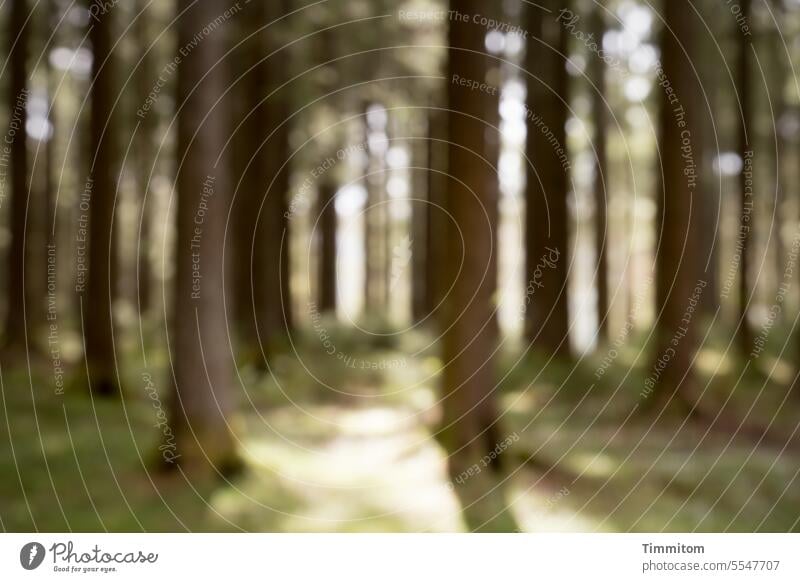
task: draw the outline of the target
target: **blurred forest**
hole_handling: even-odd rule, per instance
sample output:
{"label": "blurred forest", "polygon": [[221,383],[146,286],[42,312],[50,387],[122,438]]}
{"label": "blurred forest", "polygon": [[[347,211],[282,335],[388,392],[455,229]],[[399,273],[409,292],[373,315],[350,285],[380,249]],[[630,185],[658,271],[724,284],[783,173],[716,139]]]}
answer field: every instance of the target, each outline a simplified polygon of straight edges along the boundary
{"label": "blurred forest", "polygon": [[800,83],[800,0],[448,0],[8,0],[0,5],[0,133],[0,340],[0,526],[3,531],[800,531]]}

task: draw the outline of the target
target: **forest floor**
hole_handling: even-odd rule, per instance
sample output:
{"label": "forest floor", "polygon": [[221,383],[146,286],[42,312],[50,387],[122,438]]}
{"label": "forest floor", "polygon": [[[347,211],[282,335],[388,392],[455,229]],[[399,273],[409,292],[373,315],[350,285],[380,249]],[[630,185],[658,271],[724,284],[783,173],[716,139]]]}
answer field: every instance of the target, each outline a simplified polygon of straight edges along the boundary
{"label": "forest floor", "polygon": [[[354,332],[337,329],[334,355],[310,332],[273,359],[268,373],[244,364],[239,371],[241,402],[234,426],[246,464],[244,471],[230,480],[151,470],[158,435],[157,402],[147,395],[141,365],[123,370],[126,399],[101,400],[78,390],[55,396],[47,367],[34,370],[32,382],[25,370],[3,370],[0,463],[0,527],[6,531],[388,531],[466,531],[460,505],[447,476],[444,452],[433,435],[437,424],[436,387],[441,362],[425,349],[425,337],[409,334],[367,349]],[[650,362],[639,350],[622,350],[598,381],[596,374],[606,352],[585,358],[573,367],[507,350],[499,360],[499,370],[508,370],[499,389],[502,418],[502,463],[508,476],[503,492],[511,514],[522,531],[800,531],[800,453],[795,443],[788,449],[683,420],[673,414],[642,416],[640,393]],[[785,436],[797,429],[797,417],[784,406],[786,363],[765,359],[761,368],[736,366],[731,355],[705,350],[698,360],[707,402],[739,419],[750,410],[749,420]],[[150,373],[163,397],[166,362],[156,354],[150,358]]]}

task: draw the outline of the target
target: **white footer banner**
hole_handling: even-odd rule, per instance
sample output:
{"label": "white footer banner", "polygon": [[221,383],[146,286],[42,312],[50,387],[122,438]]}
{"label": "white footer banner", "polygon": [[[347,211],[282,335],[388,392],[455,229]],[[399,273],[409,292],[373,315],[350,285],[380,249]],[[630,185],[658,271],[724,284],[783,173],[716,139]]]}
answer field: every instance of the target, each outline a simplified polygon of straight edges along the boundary
{"label": "white footer banner", "polygon": [[47,580],[179,580],[178,575],[202,575],[202,581],[219,577],[226,582],[241,580],[345,580],[349,582],[473,581],[604,580],[641,580],[800,581],[800,534],[373,534],[1,534],[0,539],[0,581]]}

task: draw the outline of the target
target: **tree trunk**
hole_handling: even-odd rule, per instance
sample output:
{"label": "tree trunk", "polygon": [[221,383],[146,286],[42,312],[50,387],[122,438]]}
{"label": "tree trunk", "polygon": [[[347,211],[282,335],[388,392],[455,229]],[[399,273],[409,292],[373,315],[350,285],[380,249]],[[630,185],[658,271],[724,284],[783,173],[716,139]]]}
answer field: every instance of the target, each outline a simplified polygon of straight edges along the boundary
{"label": "tree trunk", "polygon": [[666,89],[660,88],[661,105],[659,115],[661,161],[663,170],[663,182],[657,194],[660,231],[656,255],[656,294],[657,298],[656,349],[654,361],[642,395],[645,409],[652,409],[659,405],[677,405],[692,410],[692,392],[694,381],[692,362],[696,349],[696,331],[699,314],[694,307],[702,300],[706,281],[697,279],[700,272],[697,254],[700,199],[701,193],[695,163],[696,150],[702,147],[703,103],[697,100],[698,84],[689,59],[696,57],[693,43],[696,37],[695,18],[686,0],[665,3],[663,7],[665,22],[661,35],[663,77],[669,84]]}
{"label": "tree trunk", "polygon": [[433,106],[429,113],[428,138],[428,197],[427,210],[426,253],[428,257],[426,264],[426,310],[433,318],[435,323],[441,320],[442,312],[442,303],[449,287],[444,267],[446,263],[445,250],[450,220],[446,213],[446,194],[448,183],[446,175],[447,167],[447,123],[446,112]]}
{"label": "tree trunk", "polygon": [[[595,235],[597,296],[598,344],[607,341],[609,336],[609,311],[608,232],[607,212],[608,208],[608,192],[606,185],[609,179],[607,159],[607,136],[608,120],[606,98],[605,63],[602,59],[595,55],[589,55],[589,79],[595,85],[592,89],[592,118],[594,122],[593,144],[595,157],[595,165],[593,189],[595,208]],[[604,7],[595,4],[592,8],[590,19],[590,29],[598,43],[602,41],[606,28],[604,20]]]}
{"label": "tree trunk", "polygon": [[413,186],[411,199],[412,209],[412,244],[412,285],[411,304],[412,321],[417,324],[425,320],[429,312],[427,304],[428,288],[430,283],[427,277],[428,270],[427,264],[431,259],[428,251],[430,247],[427,238],[429,234],[430,200],[430,193],[427,188],[427,173],[423,171],[431,144],[415,133],[413,139],[409,140],[412,152],[412,167],[410,171],[410,180]]}
{"label": "tree trunk", "polygon": [[325,180],[320,186],[318,193],[318,222],[317,227],[319,234],[318,260],[319,264],[318,304],[321,312],[335,313],[337,305],[337,219],[335,205],[336,186],[332,183]]}
{"label": "tree trunk", "polygon": [[[139,120],[136,157],[138,186],[140,191],[140,221],[138,233],[137,256],[137,275],[138,307],[140,316],[144,316],[150,311],[152,304],[152,291],[153,281],[150,254],[151,211],[153,200],[151,189],[151,181],[154,160],[152,153],[155,149],[155,135],[157,120],[155,112],[150,111]],[[137,44],[143,52],[139,65],[135,72],[138,97],[137,103],[144,103],[151,89],[154,77],[153,56],[154,47],[147,51],[152,39],[149,32],[150,17],[147,0],[142,0],[137,4],[141,12],[135,25],[135,32]]]}
{"label": "tree trunk", "polygon": [[[11,142],[2,160],[3,180],[9,167],[11,176],[10,214],[9,225],[11,236],[8,256],[7,295],[5,334],[5,348],[11,351],[24,351],[26,347],[25,304],[25,262],[28,249],[26,238],[26,227],[28,200],[28,159],[25,127],[27,118],[26,107],[28,98],[26,66],[30,29],[26,23],[28,16],[27,1],[15,0],[11,2],[11,9],[8,22],[9,62],[9,76],[7,82],[7,112],[9,123],[7,137]],[[5,202],[0,197],[0,205]]]}
{"label": "tree trunk", "polygon": [[[274,182],[273,189],[280,218],[281,245],[280,266],[280,287],[279,291],[283,329],[290,334],[294,328],[294,316],[292,306],[291,283],[290,222],[288,217],[291,182],[291,166],[283,164],[288,160],[291,151],[290,134],[291,126],[289,122],[290,115],[289,100],[290,94],[287,86],[273,95],[269,111],[273,119],[272,123],[275,132],[271,141],[275,148],[269,157],[275,162]],[[290,56],[285,47],[282,52],[275,54],[269,61],[269,74],[274,80],[274,87],[281,85],[291,77],[285,60]],[[291,3],[287,0],[281,0],[276,4],[280,9],[280,15],[274,15],[273,19],[286,14],[291,11]],[[279,43],[274,41],[274,34],[271,38],[270,53],[278,48]]]}
{"label": "tree trunk", "polygon": [[[266,172],[260,191],[266,193],[260,215],[261,220],[257,234],[256,263],[259,267],[261,292],[256,297],[256,307],[259,329],[266,329],[273,337],[277,334],[290,331],[292,323],[289,284],[289,244],[288,221],[285,216],[288,209],[287,199],[290,187],[290,172],[288,166],[284,166],[290,152],[287,95],[288,89],[284,87],[270,96],[263,106],[265,137],[269,136],[263,148],[262,162]],[[285,64],[286,54],[285,50],[272,56],[263,63],[264,86],[274,91],[284,83],[287,77]],[[271,26],[263,55],[269,54],[281,47]],[[267,21],[273,21],[285,12],[281,6],[277,5],[267,10]]]}
{"label": "tree trunk", "polygon": [[[486,82],[493,88],[482,93],[484,101],[483,116],[485,126],[484,130],[486,167],[486,199],[492,202],[486,206],[487,217],[494,225],[495,232],[491,252],[489,269],[486,275],[487,279],[486,283],[492,290],[491,304],[493,313],[490,320],[491,332],[497,338],[500,333],[498,302],[499,260],[499,238],[497,234],[500,227],[499,205],[501,192],[500,187],[499,164],[502,145],[502,137],[500,131],[500,101],[504,78],[503,63],[497,59],[487,59]],[[487,4],[483,11],[486,16],[498,22],[508,22],[503,6],[503,2],[493,2]],[[484,52],[492,54],[484,41]]]}
{"label": "tree trunk", "polygon": [[[771,92],[774,96],[774,119],[773,123],[774,153],[770,161],[775,174],[774,189],[775,194],[773,207],[774,225],[774,248],[773,259],[775,284],[773,296],[778,296],[790,281],[786,280],[787,260],[787,251],[783,236],[783,229],[785,214],[785,161],[789,148],[782,125],[785,121],[788,107],[784,89],[788,72],[782,57],[783,43],[777,38],[770,38],[769,42],[771,67],[773,88]],[[781,309],[776,323],[785,324],[787,320],[786,310]]]}
{"label": "tree trunk", "polygon": [[[753,291],[750,271],[752,230],[755,224],[753,211],[754,203],[752,181],[752,171],[755,166],[753,151],[755,126],[753,122],[751,81],[749,71],[749,62],[752,45],[750,37],[739,33],[737,62],[738,86],[737,90],[741,112],[741,122],[739,126],[739,149],[744,165],[740,178],[740,229],[737,235],[737,246],[740,258],[738,326],[736,332],[737,343],[742,354],[749,354],[753,347],[753,333],[749,318],[749,304]],[[740,4],[742,9],[741,16],[749,22],[751,13],[751,0],[743,0]]]}
{"label": "tree trunk", "polygon": [[554,0],[543,3],[552,13],[542,16],[541,9],[531,4],[527,8],[530,35],[526,59],[528,94],[527,111],[528,125],[527,152],[528,156],[526,214],[526,290],[527,336],[536,348],[563,356],[570,356],[568,293],[568,180],[569,162],[566,149],[566,133],[568,81],[565,62],[567,37],[556,17],[563,4]]}
{"label": "tree trunk", "polygon": [[[45,166],[44,173],[46,209],[45,216],[45,228],[47,244],[55,247],[56,241],[56,220],[57,214],[56,203],[58,187],[54,180],[54,173],[56,161],[56,135],[57,115],[56,92],[58,84],[58,80],[52,69],[49,53],[58,43],[59,36],[57,29],[53,34],[51,44],[46,47],[46,58],[43,58],[43,64],[47,90],[49,108],[48,113],[48,119],[51,128],[51,132],[45,147]],[[44,18],[50,27],[55,27],[59,16],[59,3],[55,0],[50,0],[44,5],[48,13]],[[47,283],[47,276],[44,281]]]}
{"label": "tree trunk", "polygon": [[231,174],[230,184],[234,192],[233,204],[233,221],[237,224],[231,235],[230,255],[225,261],[230,263],[231,273],[235,283],[232,287],[232,305],[230,309],[235,321],[238,339],[246,354],[245,360],[255,356],[259,341],[254,311],[254,291],[257,286],[254,269],[254,253],[258,252],[255,237],[261,204],[266,186],[263,182],[263,156],[259,147],[266,136],[264,124],[263,106],[255,107],[269,92],[262,84],[266,79],[263,66],[256,63],[262,58],[260,42],[261,36],[255,32],[265,24],[266,16],[263,3],[248,6],[247,12],[235,14],[229,25],[238,37],[230,73],[235,83],[232,87],[226,105],[230,109],[233,129],[232,151],[228,161]]}
{"label": "tree trunk", "polygon": [[101,395],[110,395],[120,392],[116,375],[112,313],[112,300],[115,294],[115,274],[117,261],[116,242],[112,236],[118,167],[116,123],[114,117],[115,84],[114,79],[116,71],[112,51],[114,10],[97,15],[91,21],[89,34],[93,50],[90,124],[92,161],[90,170],[91,184],[87,184],[86,189],[90,195],[89,244],[89,266],[87,295],[83,307],[87,364],[91,391]]}
{"label": "tree trunk", "polygon": [[288,220],[286,216],[290,173],[283,165],[289,155],[288,128],[286,121],[286,87],[276,92],[284,80],[284,52],[266,57],[279,47],[274,26],[263,28],[282,14],[280,5],[263,4],[249,6],[244,28],[247,35],[253,34],[241,48],[245,55],[245,70],[249,69],[240,82],[243,124],[239,140],[242,178],[237,198],[239,229],[237,241],[238,257],[234,258],[237,274],[237,308],[241,337],[250,352],[260,348],[262,355],[269,357],[272,341],[291,326],[291,304],[288,292]]}
{"label": "tree trunk", "polygon": [[[444,374],[443,426],[439,434],[449,454],[449,471],[456,484],[455,489],[464,504],[466,518],[470,529],[507,529],[513,520],[504,512],[505,504],[492,478],[494,463],[488,470],[464,480],[461,476],[492,451],[504,436],[499,426],[494,395],[495,383],[493,352],[496,348],[496,329],[492,322],[494,311],[493,299],[495,278],[488,275],[494,267],[493,255],[496,251],[496,188],[489,185],[496,177],[486,161],[491,149],[486,143],[486,124],[488,95],[451,81],[460,78],[484,83],[493,60],[485,54],[484,42],[487,30],[469,19],[450,19],[448,73],[448,172],[450,177],[445,205],[453,220],[447,240],[447,259],[443,266],[454,286],[446,298],[443,349]],[[477,0],[451,0],[450,8],[463,15],[479,14],[485,5]]]}
{"label": "tree trunk", "polygon": [[[237,456],[229,419],[234,407],[233,366],[228,345],[223,297],[223,247],[225,223],[230,200],[225,163],[215,164],[227,137],[226,111],[220,110],[217,101],[228,85],[228,73],[221,59],[225,50],[226,23],[194,47],[182,61],[178,71],[178,148],[176,262],[172,351],[174,394],[171,420],[175,435],[177,462],[188,466],[209,465],[222,472],[235,468]],[[186,46],[203,26],[225,12],[228,6],[219,0],[196,2],[181,0],[178,5],[179,12],[185,10],[178,20],[178,46]]]}

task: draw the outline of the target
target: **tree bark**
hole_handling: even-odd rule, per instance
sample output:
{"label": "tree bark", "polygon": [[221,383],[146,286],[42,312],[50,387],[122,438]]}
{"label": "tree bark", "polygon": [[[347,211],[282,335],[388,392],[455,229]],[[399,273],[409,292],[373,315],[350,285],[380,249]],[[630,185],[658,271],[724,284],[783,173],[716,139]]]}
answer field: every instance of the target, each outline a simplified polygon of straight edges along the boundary
{"label": "tree bark", "polygon": [[692,362],[696,350],[699,303],[703,298],[706,281],[697,279],[701,272],[696,249],[700,240],[699,227],[702,190],[698,180],[695,157],[702,146],[703,103],[695,98],[698,93],[698,81],[694,75],[690,59],[695,58],[696,20],[687,0],[664,3],[663,11],[665,23],[661,33],[661,47],[664,87],[660,88],[660,105],[659,118],[661,159],[663,171],[661,186],[657,194],[660,232],[656,253],[656,351],[648,382],[643,393],[645,409],[652,409],[658,405],[675,405],[690,410],[694,407],[693,396],[694,378]]}
{"label": "tree bark", "polygon": [[565,63],[567,37],[556,17],[564,3],[548,0],[542,4],[552,11],[544,16],[538,6],[528,5],[528,29],[532,37],[528,42],[526,61],[528,92],[527,110],[528,124],[527,151],[529,162],[526,191],[526,274],[527,336],[535,348],[566,357],[570,356],[568,292],[568,179],[569,163],[566,150],[566,133],[568,80]]}
{"label": "tree bark", "polygon": [[[502,145],[502,137],[500,131],[500,101],[504,76],[501,60],[487,58],[486,82],[493,88],[482,93],[484,104],[483,110],[486,168],[486,198],[492,202],[485,207],[489,219],[494,226],[493,244],[486,284],[492,289],[491,303],[492,311],[490,325],[494,328],[491,332],[496,339],[500,333],[498,304],[499,256],[498,238],[497,233],[500,227],[499,203],[501,194],[500,189],[499,163]],[[482,13],[498,22],[508,22],[502,2],[487,3]],[[490,54],[485,40],[483,50]]]}
{"label": "tree bark", "polygon": [[25,305],[25,263],[29,245],[26,239],[26,224],[28,208],[28,158],[25,127],[27,118],[26,107],[28,98],[27,87],[27,58],[30,30],[30,26],[25,24],[28,18],[27,1],[15,0],[11,4],[7,35],[9,46],[8,56],[9,68],[7,102],[9,125],[6,135],[11,142],[8,149],[8,157],[3,156],[2,178],[5,182],[6,171],[10,171],[10,214],[9,225],[11,236],[8,256],[6,320],[5,327],[5,348],[12,351],[24,350],[26,346]]}
{"label": "tree bark", "polygon": [[413,186],[411,201],[412,207],[412,244],[412,287],[411,304],[412,321],[416,324],[421,323],[430,312],[427,305],[428,287],[430,283],[427,277],[428,270],[427,264],[431,259],[428,251],[430,247],[427,238],[429,236],[430,196],[427,186],[427,173],[422,170],[427,163],[428,151],[432,145],[416,133],[409,142],[412,152],[412,167],[410,171],[410,179]]}
{"label": "tree bark", "polygon": [[[288,217],[291,182],[291,167],[284,164],[291,152],[290,134],[291,126],[289,122],[290,112],[289,104],[290,90],[287,86],[273,95],[273,101],[269,111],[273,117],[272,124],[275,128],[272,142],[276,150],[268,156],[275,161],[274,193],[280,218],[280,230],[282,234],[280,262],[280,282],[281,312],[283,328],[289,335],[294,328],[294,315],[291,290],[291,252],[290,221]],[[281,53],[276,53],[269,61],[269,74],[275,81],[275,86],[283,85],[291,76],[285,60],[291,56],[285,47]],[[280,9],[280,16],[287,14],[292,9],[289,0],[281,0],[276,4]],[[270,52],[279,47],[273,34]]]}
{"label": "tree bark", "polygon": [[272,340],[291,327],[291,305],[288,283],[289,271],[287,201],[290,174],[287,167],[282,167],[289,154],[289,128],[286,122],[286,87],[276,92],[283,82],[285,53],[270,54],[281,45],[275,40],[276,27],[267,25],[282,14],[280,5],[261,4],[249,6],[244,26],[246,35],[252,35],[242,47],[245,54],[244,76],[240,81],[241,103],[246,104],[241,113],[245,123],[240,129],[240,150],[242,178],[237,204],[239,230],[236,245],[239,250],[235,260],[238,276],[237,309],[241,338],[248,348],[254,350],[259,346],[267,358],[273,349]]}
{"label": "tree bark", "polygon": [[[172,426],[176,435],[178,463],[189,466],[210,466],[223,473],[237,466],[236,448],[229,421],[234,407],[233,366],[229,350],[222,291],[225,280],[222,253],[226,218],[230,201],[229,180],[224,163],[215,164],[228,134],[225,122],[227,113],[216,103],[228,85],[228,71],[222,58],[226,45],[225,40],[228,24],[223,24],[201,42],[182,60],[178,73],[178,147],[176,264],[172,350],[173,378]],[[185,10],[177,24],[179,46],[186,46],[203,26],[225,12],[228,6],[220,0],[207,0],[195,3],[190,0],[181,0],[178,5],[179,12]]]}
{"label": "tree bark", "polygon": [[[288,210],[288,198],[290,186],[290,171],[288,166],[283,166],[290,152],[287,98],[288,89],[284,87],[271,95],[264,104],[265,126],[270,137],[264,145],[264,166],[267,170],[265,180],[268,189],[261,213],[262,222],[257,239],[262,256],[258,263],[265,269],[261,272],[268,276],[262,283],[263,294],[257,297],[257,315],[260,327],[268,329],[273,336],[282,332],[290,332],[292,325],[291,298],[289,284],[289,222],[285,215]],[[287,54],[285,50],[270,57],[264,63],[265,86],[274,91],[284,83],[287,77],[285,63]],[[265,54],[270,54],[281,46],[275,41],[274,25],[268,34]],[[266,12],[270,22],[287,12],[279,3]]]}
{"label": "tree bark", "polygon": [[470,529],[507,529],[513,520],[503,511],[505,506],[489,470],[460,483],[458,477],[495,448],[504,435],[499,426],[494,394],[495,381],[493,352],[496,348],[496,329],[493,324],[495,280],[489,273],[494,267],[497,201],[495,189],[489,183],[497,178],[487,161],[491,148],[486,141],[487,93],[467,88],[451,80],[459,78],[485,82],[493,59],[484,53],[486,29],[470,20],[469,15],[480,14],[485,5],[477,0],[451,0],[450,8],[467,17],[451,19],[448,39],[449,53],[447,77],[448,117],[448,172],[451,177],[448,183],[446,207],[454,223],[448,234],[444,268],[455,285],[446,297],[443,348],[444,373],[443,425],[439,435],[449,454],[449,471],[457,485],[456,491],[464,504],[466,518]]}
{"label": "tree bark", "polygon": [[234,130],[231,155],[228,161],[231,174],[230,184],[234,188],[233,217],[236,227],[231,234],[230,255],[228,259],[235,284],[232,288],[232,312],[239,341],[246,354],[246,359],[254,357],[258,349],[259,339],[255,313],[255,289],[259,287],[256,277],[254,257],[259,251],[255,238],[265,191],[262,141],[267,136],[262,105],[256,105],[267,95],[265,65],[257,63],[262,57],[262,34],[256,31],[267,23],[264,3],[248,5],[246,12],[236,14],[230,24],[237,37],[235,57],[229,67],[233,85],[227,105],[230,109]]}
{"label": "tree bark", "polygon": [[[739,152],[744,164],[743,170],[740,176],[740,229],[737,235],[737,244],[740,254],[739,290],[738,299],[739,306],[738,313],[739,319],[736,334],[737,343],[742,354],[749,354],[753,347],[753,333],[749,318],[749,304],[753,291],[750,272],[752,229],[755,224],[752,182],[752,175],[748,176],[748,166],[751,170],[755,167],[753,150],[755,126],[753,122],[751,81],[749,71],[749,62],[752,45],[750,37],[740,33],[738,37],[737,74],[737,92],[741,109],[741,123],[739,127]],[[751,14],[751,0],[743,0],[740,4],[742,9],[741,16],[749,22]]]}
{"label": "tree bark", "polygon": [[[788,106],[784,89],[788,72],[782,58],[783,42],[778,38],[770,38],[769,42],[771,67],[774,99],[774,114],[773,129],[774,149],[770,161],[775,173],[774,190],[775,194],[773,207],[774,225],[774,249],[773,258],[775,284],[773,290],[776,297],[781,291],[781,287],[785,284],[787,253],[786,245],[783,238],[783,228],[785,216],[785,166],[783,162],[786,158],[789,148],[785,136],[786,132],[780,126],[785,122]],[[779,315],[779,323],[784,324],[787,320],[787,312],[782,309]]]}
{"label": "tree bark", "polygon": [[[605,62],[596,55],[589,55],[589,78],[594,85],[592,89],[592,118],[594,122],[594,131],[593,142],[595,157],[595,164],[593,188],[595,211],[595,233],[597,298],[598,344],[608,340],[609,332],[609,312],[610,308],[609,293],[608,248],[608,222],[607,218],[608,202],[608,192],[606,186],[609,180],[607,157],[607,139],[608,123],[607,106],[605,102],[606,93]],[[590,29],[598,43],[601,44],[606,29],[604,15],[604,8],[600,5],[593,5],[590,17]]]}
{"label": "tree bark", "polygon": [[[151,211],[153,200],[151,189],[151,178],[153,167],[153,155],[157,120],[155,112],[151,111],[139,120],[136,157],[138,186],[140,191],[140,223],[138,233],[137,256],[137,275],[138,307],[140,316],[145,316],[150,311],[152,304],[152,291],[153,281],[150,254]],[[153,57],[154,47],[147,51],[151,41],[149,29],[150,17],[147,0],[141,0],[137,5],[141,12],[135,25],[136,42],[143,52],[139,65],[135,72],[138,103],[144,103],[150,91],[154,76]]]}
{"label": "tree bark", "polygon": [[318,287],[319,293],[318,302],[320,311],[324,313],[335,313],[337,306],[337,279],[336,275],[337,267],[337,220],[335,204],[336,187],[332,182],[326,181],[321,184],[318,193],[318,209],[317,214],[318,218],[319,242],[318,252],[319,262],[319,282]]}
{"label": "tree bark", "polygon": [[447,123],[446,112],[441,110],[434,104],[429,114],[428,137],[428,189],[426,247],[427,260],[426,265],[426,311],[432,316],[434,324],[442,320],[442,304],[448,288],[445,266],[446,260],[445,252],[450,220],[446,213],[446,192],[448,187],[447,170]]}
{"label": "tree bark", "polygon": [[114,223],[114,208],[118,170],[117,129],[114,114],[115,85],[114,81],[116,70],[112,52],[114,11],[109,11],[104,14],[98,14],[91,20],[89,34],[93,50],[90,123],[92,160],[90,174],[92,182],[87,188],[90,192],[89,247],[89,267],[86,300],[83,305],[87,365],[91,390],[100,395],[110,395],[120,393],[116,374],[112,312],[117,259],[116,242],[112,235]]}

